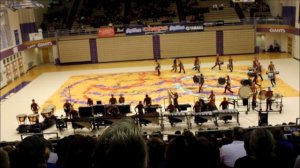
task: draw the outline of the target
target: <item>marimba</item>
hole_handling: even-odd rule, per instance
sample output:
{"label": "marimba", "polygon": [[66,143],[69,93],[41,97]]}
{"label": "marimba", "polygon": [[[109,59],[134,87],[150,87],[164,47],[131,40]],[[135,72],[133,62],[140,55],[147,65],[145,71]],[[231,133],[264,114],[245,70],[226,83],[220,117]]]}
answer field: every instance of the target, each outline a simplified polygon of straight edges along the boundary
{"label": "marimba", "polygon": [[218,116],[218,120],[219,119],[223,117],[230,116],[234,117],[239,125],[240,125],[239,120],[239,113],[237,109],[228,109],[224,110],[218,110],[218,112],[215,112],[215,115]]}

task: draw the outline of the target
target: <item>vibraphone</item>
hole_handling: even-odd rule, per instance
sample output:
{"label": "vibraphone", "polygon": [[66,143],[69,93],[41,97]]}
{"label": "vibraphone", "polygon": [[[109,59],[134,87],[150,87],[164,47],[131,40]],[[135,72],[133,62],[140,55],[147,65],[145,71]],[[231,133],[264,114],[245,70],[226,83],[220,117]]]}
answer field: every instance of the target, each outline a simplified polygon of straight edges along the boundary
{"label": "vibraphone", "polygon": [[239,125],[240,125],[239,120],[239,111],[236,109],[228,109],[224,110],[217,110],[219,111],[215,112],[215,116],[217,116],[219,120],[220,119],[223,117],[230,116],[231,116],[235,118],[238,124]]}

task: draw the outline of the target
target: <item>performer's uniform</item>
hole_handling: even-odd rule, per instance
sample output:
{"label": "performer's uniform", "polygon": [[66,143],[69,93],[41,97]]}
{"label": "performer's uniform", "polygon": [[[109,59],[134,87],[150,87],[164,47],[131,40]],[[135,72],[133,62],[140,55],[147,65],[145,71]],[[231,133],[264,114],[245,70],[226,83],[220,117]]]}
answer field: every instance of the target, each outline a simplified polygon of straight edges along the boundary
{"label": "performer's uniform", "polygon": [[150,97],[146,97],[145,99],[144,97],[144,102],[145,106],[150,106],[151,104],[151,98]]}
{"label": "performer's uniform", "polygon": [[64,109],[64,113],[65,111],[67,118],[70,114],[72,106],[71,103],[67,102],[65,103],[64,103],[63,107]]}
{"label": "performer's uniform", "polygon": [[210,69],[214,69],[217,65],[219,66],[219,70],[221,70],[221,65],[220,58],[218,56],[216,59],[215,65]]}
{"label": "performer's uniform", "polygon": [[31,105],[31,109],[36,115],[38,113],[39,107],[37,103],[32,103]]}
{"label": "performer's uniform", "polygon": [[[222,108],[222,110],[224,110],[228,109],[229,104],[233,104],[233,103],[226,101],[228,100],[223,100],[220,105]],[[224,116],[220,119],[224,120],[225,123],[227,123],[227,120],[231,120],[232,118],[232,116]]]}
{"label": "performer's uniform", "polygon": [[232,72],[233,70],[233,59],[231,58],[230,57],[228,65],[228,69]]}
{"label": "performer's uniform", "polygon": [[227,78],[226,81],[225,90],[224,88],[224,92],[225,94],[227,90],[232,93],[234,92],[232,91],[231,90],[231,82],[230,78]]}
{"label": "performer's uniform", "polygon": [[179,65],[180,70],[179,71],[180,74],[182,69],[185,74],[185,71],[183,63],[180,61],[178,67]]}
{"label": "performer's uniform", "polygon": [[134,108],[137,109],[138,109],[138,113],[139,115],[143,115],[144,104],[143,106],[143,104],[139,104]]}
{"label": "performer's uniform", "polygon": [[121,104],[125,103],[125,98],[124,97],[120,97],[119,100],[120,105]]}
{"label": "performer's uniform", "polygon": [[259,63],[257,66],[257,75],[260,76],[261,80],[262,81],[263,81],[262,72],[262,67]]}
{"label": "performer's uniform", "polygon": [[276,76],[275,72],[275,68],[274,64],[270,63],[272,64],[269,64],[268,69],[270,74],[271,72],[273,74],[270,79],[270,81],[273,87],[276,85],[276,78],[275,74]]}
{"label": "performer's uniform", "polygon": [[199,85],[199,94],[201,92],[203,84],[204,84],[204,77],[202,76],[200,76],[199,83],[200,87]]}
{"label": "performer's uniform", "polygon": [[177,72],[177,60],[175,59],[174,58],[172,68],[171,72],[174,72],[172,71]]}
{"label": "performer's uniform", "polygon": [[269,90],[266,92],[266,111],[271,110],[272,110],[272,106],[271,108],[272,104],[273,91]]}
{"label": "performer's uniform", "polygon": [[157,66],[155,68],[156,72],[157,70],[158,76],[160,76],[161,72],[160,71],[160,67],[161,69],[160,63],[157,62]]}
{"label": "performer's uniform", "polygon": [[113,97],[109,99],[109,103],[113,105],[117,103],[117,101],[115,97]]}
{"label": "performer's uniform", "polygon": [[198,58],[197,57],[194,61],[194,68],[193,69],[198,71],[199,73],[200,71],[200,62]]}

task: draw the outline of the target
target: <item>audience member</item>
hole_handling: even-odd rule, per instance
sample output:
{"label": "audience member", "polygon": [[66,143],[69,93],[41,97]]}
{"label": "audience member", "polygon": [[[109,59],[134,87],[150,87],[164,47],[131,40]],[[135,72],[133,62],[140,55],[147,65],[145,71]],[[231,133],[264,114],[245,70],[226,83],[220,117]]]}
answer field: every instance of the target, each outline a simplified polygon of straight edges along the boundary
{"label": "audience member", "polygon": [[9,157],[7,152],[1,148],[0,149],[0,167],[3,168],[9,168],[10,167],[9,164]]}
{"label": "audience member", "polygon": [[146,168],[147,163],[146,154],[147,156],[146,146],[139,128],[135,125],[134,121],[128,118],[124,118],[112,124],[112,126],[108,127],[104,132],[99,138],[97,144],[94,155],[94,168],[118,168],[122,167],[135,168]]}

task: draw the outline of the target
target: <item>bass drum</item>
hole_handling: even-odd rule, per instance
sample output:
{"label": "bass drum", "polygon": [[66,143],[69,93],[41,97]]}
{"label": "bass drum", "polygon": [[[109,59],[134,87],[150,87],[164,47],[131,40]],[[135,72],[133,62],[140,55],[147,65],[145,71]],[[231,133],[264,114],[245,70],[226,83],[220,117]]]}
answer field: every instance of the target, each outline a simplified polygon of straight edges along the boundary
{"label": "bass drum", "polygon": [[240,87],[240,88],[238,92],[238,94],[241,99],[248,99],[251,95],[252,91],[250,87],[251,86],[244,86]]}
{"label": "bass drum", "polygon": [[223,77],[219,77],[218,82],[219,85],[224,85],[226,83],[226,79]]}

